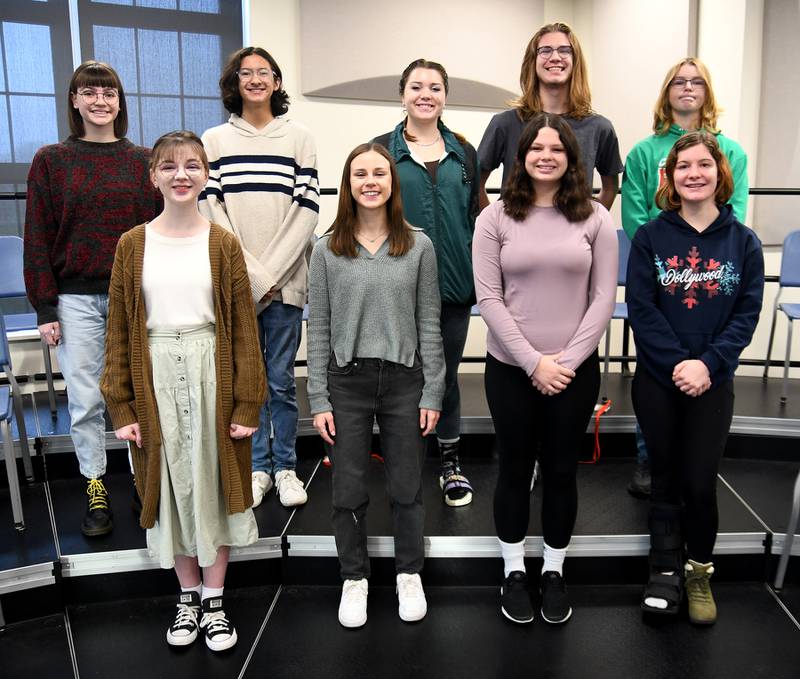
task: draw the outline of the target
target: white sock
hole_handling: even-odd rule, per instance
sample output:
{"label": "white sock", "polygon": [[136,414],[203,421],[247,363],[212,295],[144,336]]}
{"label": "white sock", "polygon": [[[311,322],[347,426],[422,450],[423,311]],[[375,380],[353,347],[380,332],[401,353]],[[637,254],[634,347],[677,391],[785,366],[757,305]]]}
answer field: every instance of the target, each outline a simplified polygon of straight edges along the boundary
{"label": "white sock", "polygon": [[511,572],[518,571],[525,572],[524,557],[524,540],[516,543],[506,543],[499,539],[502,557],[504,561],[504,574],[507,578]]}
{"label": "white sock", "polygon": [[549,571],[557,572],[559,575],[563,575],[563,565],[567,551],[567,547],[558,549],[551,547],[545,543],[544,544],[543,555],[544,559],[541,573]]}
{"label": "white sock", "polygon": [[438,438],[437,436],[437,442],[440,444],[446,444],[457,443],[460,441],[460,437],[458,437],[450,439],[446,439]]}
{"label": "white sock", "polygon": [[212,588],[203,586],[201,599],[204,600],[211,598],[221,597],[223,595],[224,587],[216,588]]}
{"label": "white sock", "polygon": [[[663,610],[668,607],[668,603],[666,599],[654,597],[646,597],[644,600],[644,604],[649,607]],[[676,571],[663,571],[660,575],[670,576],[674,575]]]}
{"label": "white sock", "polygon": [[184,593],[192,592],[196,592],[199,595],[201,595],[202,587],[202,583],[201,583],[196,586],[192,587],[181,587],[181,591]]}

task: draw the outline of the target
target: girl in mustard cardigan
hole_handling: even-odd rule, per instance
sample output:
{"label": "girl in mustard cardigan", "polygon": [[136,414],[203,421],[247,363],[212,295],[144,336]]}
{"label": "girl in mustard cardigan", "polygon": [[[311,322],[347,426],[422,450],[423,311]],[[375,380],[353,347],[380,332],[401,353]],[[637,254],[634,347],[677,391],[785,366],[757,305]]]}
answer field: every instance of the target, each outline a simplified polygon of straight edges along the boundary
{"label": "girl in mustard cardigan", "polygon": [[119,240],[111,277],[105,364],[101,387],[118,439],[130,441],[137,486],[142,502],[141,526],[147,529],[147,544],[165,569],[174,567],[181,587],[176,618],[166,633],[169,645],[188,646],[203,629],[207,646],[217,652],[234,646],[238,634],[224,612],[222,594],[230,547],[252,544],[259,536],[252,510],[250,435],[255,431],[266,388],[247,271],[239,244],[233,235],[200,215],[196,201],[208,178],[208,161],[201,142],[192,132],[178,131],[163,135],[154,146],[150,163],[150,181],[164,195],[164,211],[151,222],[134,227]]}

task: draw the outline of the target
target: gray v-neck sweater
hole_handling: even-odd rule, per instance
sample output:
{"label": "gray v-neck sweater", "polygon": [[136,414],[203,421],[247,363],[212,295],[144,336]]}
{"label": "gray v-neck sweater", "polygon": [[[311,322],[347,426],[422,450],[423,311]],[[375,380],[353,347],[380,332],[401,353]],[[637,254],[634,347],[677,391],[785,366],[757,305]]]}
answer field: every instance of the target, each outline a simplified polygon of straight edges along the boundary
{"label": "gray v-neck sweater", "polygon": [[443,396],[445,367],[440,329],[440,301],[435,252],[431,240],[420,230],[414,228],[414,245],[403,257],[393,257],[388,255],[388,241],[383,243],[374,255],[359,245],[357,257],[335,256],[328,247],[329,238],[324,236],[318,240],[312,253],[309,272],[309,312],[307,350],[308,368],[308,395],[312,414],[331,411],[327,379],[327,365],[332,353],[338,366],[344,367],[355,358],[378,358],[411,367],[418,352],[422,363],[424,384],[419,407],[440,411]]}

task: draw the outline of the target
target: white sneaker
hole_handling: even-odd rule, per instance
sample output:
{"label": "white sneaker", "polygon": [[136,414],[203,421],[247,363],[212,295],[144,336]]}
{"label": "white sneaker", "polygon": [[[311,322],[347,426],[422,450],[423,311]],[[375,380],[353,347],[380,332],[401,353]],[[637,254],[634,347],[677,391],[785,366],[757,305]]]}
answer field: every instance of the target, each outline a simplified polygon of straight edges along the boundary
{"label": "white sneaker", "polygon": [[357,580],[345,580],[343,584],[341,598],[338,613],[338,618],[341,625],[348,628],[355,628],[363,626],[367,620],[367,609],[368,581],[364,578]]}
{"label": "white sneaker", "polygon": [[403,621],[410,622],[418,621],[425,617],[427,610],[427,603],[419,574],[401,573],[397,575],[397,590],[399,605],[399,616]]}
{"label": "white sneaker", "polygon": [[285,507],[290,507],[305,504],[308,498],[302,481],[298,479],[294,470],[281,470],[275,474],[275,484],[281,504]]}
{"label": "white sneaker", "polygon": [[256,471],[252,473],[252,487],[253,503],[252,507],[255,508],[259,506],[265,496],[273,486],[273,482],[271,477],[268,473],[261,471]]}

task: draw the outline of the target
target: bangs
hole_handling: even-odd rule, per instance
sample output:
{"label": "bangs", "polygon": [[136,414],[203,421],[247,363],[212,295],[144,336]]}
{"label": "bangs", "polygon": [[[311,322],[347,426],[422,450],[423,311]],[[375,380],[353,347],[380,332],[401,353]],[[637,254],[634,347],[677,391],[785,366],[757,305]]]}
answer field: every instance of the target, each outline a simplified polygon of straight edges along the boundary
{"label": "bangs", "polygon": [[87,87],[93,87],[112,88],[117,90],[122,94],[122,86],[120,80],[114,72],[98,64],[88,67],[76,75],[73,83],[74,91],[80,88]]}
{"label": "bangs", "polygon": [[162,162],[175,162],[181,158],[195,158],[202,163],[207,174],[209,171],[209,165],[206,152],[201,142],[186,138],[166,138],[158,141],[152,151],[150,161],[150,169],[153,170]]}

